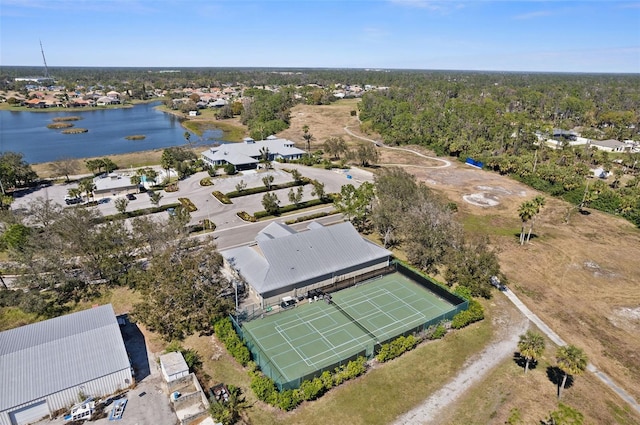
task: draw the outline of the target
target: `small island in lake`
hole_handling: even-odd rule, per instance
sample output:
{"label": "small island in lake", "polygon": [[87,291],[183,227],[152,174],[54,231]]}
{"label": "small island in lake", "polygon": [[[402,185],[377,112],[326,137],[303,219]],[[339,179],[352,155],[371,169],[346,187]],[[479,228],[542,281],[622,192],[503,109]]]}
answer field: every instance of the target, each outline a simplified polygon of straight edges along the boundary
{"label": "small island in lake", "polygon": [[67,129],[62,131],[62,134],[75,134],[84,133],[88,132],[88,129],[82,128],[70,128],[72,129]]}
{"label": "small island in lake", "polygon": [[147,137],[144,135],[131,135],[124,138],[127,140],[143,140]]}

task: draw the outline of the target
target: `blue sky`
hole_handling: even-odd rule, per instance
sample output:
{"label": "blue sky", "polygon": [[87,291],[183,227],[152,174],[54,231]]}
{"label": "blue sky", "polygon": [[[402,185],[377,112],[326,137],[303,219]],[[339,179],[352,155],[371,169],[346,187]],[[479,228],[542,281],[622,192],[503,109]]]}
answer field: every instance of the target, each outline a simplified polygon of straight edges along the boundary
{"label": "blue sky", "polygon": [[48,66],[229,67],[315,67],[577,72],[623,72],[640,73],[640,1],[507,1],[347,0],[261,0],[0,0],[0,65],[42,65],[39,40],[43,43]]}

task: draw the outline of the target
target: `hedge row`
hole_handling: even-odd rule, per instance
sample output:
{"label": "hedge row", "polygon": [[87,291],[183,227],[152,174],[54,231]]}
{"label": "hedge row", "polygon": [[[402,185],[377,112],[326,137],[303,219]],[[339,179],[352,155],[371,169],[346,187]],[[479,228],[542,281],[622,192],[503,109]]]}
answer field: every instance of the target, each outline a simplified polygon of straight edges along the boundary
{"label": "hedge row", "polygon": [[471,299],[469,302],[469,306],[468,310],[462,311],[454,316],[452,320],[451,327],[455,329],[459,329],[464,327],[470,324],[484,319],[484,311],[482,306],[477,300]]}
{"label": "hedge row", "polygon": [[302,401],[307,401],[317,399],[333,387],[337,386],[346,381],[358,377],[366,372],[366,359],[363,357],[359,357],[345,365],[338,367],[334,370],[333,374],[328,371],[323,372],[320,377],[309,380],[303,381],[300,388],[292,390],[286,390],[279,393],[274,382],[256,369],[250,372],[251,378],[251,387],[258,399],[262,401],[286,411],[292,410],[298,406]]}
{"label": "hedge row", "polygon": [[276,184],[269,186],[271,187],[262,186],[244,189],[240,191],[235,191],[227,192],[226,195],[229,198],[233,198],[266,192],[282,189],[310,184],[311,180],[303,176],[299,181],[295,181],[281,184]]}
{"label": "hedge row", "polygon": [[[278,213],[279,214],[287,213],[301,209],[307,208],[332,202],[330,201],[322,201],[318,199],[312,199],[312,200],[301,202],[298,204],[290,204],[279,208]],[[270,216],[270,214],[265,210],[254,213],[254,218],[259,219]]]}
{"label": "hedge row", "polygon": [[197,208],[190,199],[186,198],[178,198],[178,200],[182,205],[185,208],[190,212],[194,212],[197,211]]}
{"label": "hedge row", "polygon": [[97,220],[98,224],[107,221],[112,221],[127,218],[132,218],[165,211],[170,208],[176,208],[182,205],[179,203],[173,203],[160,206],[141,209],[131,211],[127,211],[123,214],[117,214],[113,215],[105,216]]}
{"label": "hedge row", "polygon": [[250,352],[243,342],[237,334],[229,318],[225,318],[217,321],[214,326],[214,331],[217,336],[224,344],[228,351],[242,366],[246,366],[250,359]]}
{"label": "hedge row", "polygon": [[232,204],[232,202],[226,195],[219,191],[213,191],[212,194],[215,197],[222,203],[225,204]]}
{"label": "hedge row", "polygon": [[297,217],[296,219],[290,220],[285,221],[285,224],[289,225],[315,219],[320,218],[333,214],[333,212],[318,212],[320,213],[309,214],[311,215]]}
{"label": "hedge row", "polygon": [[380,350],[376,356],[376,359],[381,362],[385,362],[400,356],[405,352],[412,350],[416,346],[418,342],[417,338],[412,335],[406,336],[408,337],[401,336],[390,342],[386,344],[382,344]]}

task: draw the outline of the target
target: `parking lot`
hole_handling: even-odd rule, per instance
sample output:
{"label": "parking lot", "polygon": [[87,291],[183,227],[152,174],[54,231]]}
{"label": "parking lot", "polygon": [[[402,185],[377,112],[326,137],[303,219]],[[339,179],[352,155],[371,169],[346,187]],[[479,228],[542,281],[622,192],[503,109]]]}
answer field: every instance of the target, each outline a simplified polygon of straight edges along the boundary
{"label": "parking lot", "polygon": [[[205,172],[199,172],[178,182],[179,190],[175,192],[160,191],[162,197],[158,205],[178,203],[178,198],[184,197],[190,199],[198,209],[191,213],[191,224],[196,224],[207,218],[214,222],[219,230],[248,224],[237,216],[237,212],[246,211],[251,214],[263,210],[262,201],[263,193],[235,198],[232,205],[221,204],[211,193],[215,190],[224,193],[236,190],[236,186],[243,181],[248,187],[263,186],[262,178],[268,174],[275,176],[272,184],[279,184],[291,181],[291,175],[282,168],[298,169],[302,176],[317,180],[325,184],[325,193],[339,192],[343,184],[352,184],[357,186],[363,182],[373,180],[373,175],[368,171],[357,168],[346,170],[328,170],[293,164],[274,163],[274,168],[266,172],[251,171],[231,176],[221,176],[213,178],[213,186],[201,186],[200,181],[209,175]],[[77,183],[46,185],[21,192],[15,199],[11,209],[26,211],[31,203],[38,198],[47,199],[66,207],[65,202],[69,189],[77,188]],[[89,208],[96,208],[103,216],[118,214],[115,204],[116,199],[126,197],[124,193],[118,195],[110,194],[96,195],[97,205]],[[135,199],[128,200],[127,211],[154,207],[147,193],[134,193]],[[274,191],[281,205],[287,205],[289,188]],[[313,200],[311,184],[304,187],[303,201]],[[170,215],[166,212],[153,214],[159,220],[166,220]]]}

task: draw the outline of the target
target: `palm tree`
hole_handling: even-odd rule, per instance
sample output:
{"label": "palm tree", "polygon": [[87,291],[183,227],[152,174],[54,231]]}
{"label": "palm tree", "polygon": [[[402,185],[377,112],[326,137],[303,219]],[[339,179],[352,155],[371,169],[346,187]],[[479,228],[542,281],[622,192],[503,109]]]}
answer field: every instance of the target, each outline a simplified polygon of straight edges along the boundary
{"label": "palm tree", "polygon": [[270,161],[271,154],[268,147],[264,146],[266,147],[261,148],[259,152],[260,154],[260,162],[264,164],[267,170],[271,168],[271,159]]}
{"label": "palm tree", "polygon": [[558,366],[564,373],[564,376],[561,384],[558,389],[558,398],[560,398],[562,394],[562,390],[564,389],[568,375],[576,376],[582,374],[586,369],[588,361],[587,357],[584,351],[581,349],[572,345],[567,345],[559,348],[556,355]]}
{"label": "palm tree", "polygon": [[529,242],[533,227],[535,222],[535,218],[539,213],[542,207],[545,205],[546,201],[544,197],[540,195],[539,195],[534,198],[532,202],[535,207],[535,214],[531,217],[529,230],[527,238],[527,243]]}
{"label": "palm tree", "polygon": [[525,358],[526,361],[525,366],[525,375],[527,372],[531,361],[537,361],[544,351],[545,347],[545,341],[541,334],[528,330],[525,334],[521,335],[518,344],[518,348],[521,356]]}
{"label": "palm tree", "polygon": [[522,246],[525,242],[525,226],[528,221],[535,215],[536,208],[535,204],[531,201],[526,201],[522,203],[518,210],[518,214],[522,222],[521,232],[520,237],[520,243]]}
{"label": "palm tree", "polygon": [[86,194],[87,200],[88,202],[90,197],[93,197],[93,193],[96,188],[96,186],[91,178],[86,178],[88,179],[84,179],[79,182],[79,188],[81,192]]}
{"label": "palm tree", "polygon": [[309,126],[305,124],[302,128],[303,132],[303,138],[306,142],[307,149],[307,153],[310,157],[310,142],[314,139],[313,135],[309,132]]}

